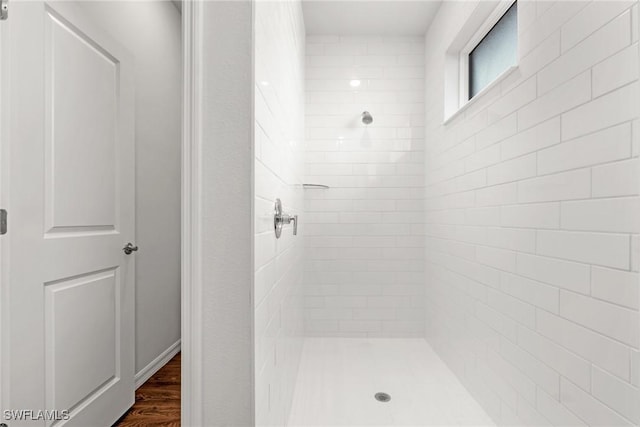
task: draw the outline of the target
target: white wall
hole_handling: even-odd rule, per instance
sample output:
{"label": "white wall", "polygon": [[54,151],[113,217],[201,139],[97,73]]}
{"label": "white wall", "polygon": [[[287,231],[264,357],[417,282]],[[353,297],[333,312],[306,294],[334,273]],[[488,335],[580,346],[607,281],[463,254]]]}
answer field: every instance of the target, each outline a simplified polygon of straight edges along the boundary
{"label": "white wall", "polygon": [[[202,208],[193,214],[203,222],[192,225],[203,230],[196,236],[202,240],[201,254],[195,253],[195,281],[201,273],[202,294],[193,301],[196,311],[202,310],[202,324],[193,326],[203,334],[189,337],[190,349],[203,356],[188,374],[197,377],[203,388],[190,391],[203,406],[202,414],[195,413],[191,421],[199,425],[285,425],[287,420],[301,349],[301,330],[300,263],[304,218],[300,183],[302,174],[304,25],[299,2],[207,1],[194,4],[201,12],[202,36],[194,35],[203,52],[202,65],[195,77],[202,76],[201,89],[196,89],[194,109],[202,100],[202,111],[195,119],[195,142],[190,152],[201,171],[201,187],[189,193]],[[285,227],[282,238],[276,241],[273,232],[273,201],[280,196],[288,213],[301,214],[300,234],[294,237],[290,226]],[[192,5],[188,5],[186,17],[190,20]]]}
{"label": "white wall", "polygon": [[[330,190],[305,189],[306,250],[305,255],[305,323],[307,336],[360,336],[365,337],[422,336],[424,328],[423,252],[424,134],[424,41],[422,37],[365,37],[309,36],[307,40],[306,81],[306,183],[330,185]],[[373,115],[374,123],[367,127],[361,123],[361,113],[366,110]],[[361,85],[355,89],[349,85],[352,79],[361,79]]]}
{"label": "white wall", "polygon": [[177,349],[176,345],[180,339],[180,175],[181,119],[181,16],[173,4],[167,1],[133,1],[119,3],[115,8],[112,2],[79,2],[86,11],[134,55],[135,63],[136,115],[135,119],[136,155],[136,242],[140,249],[135,255],[136,259],[136,359],[135,366],[137,377],[150,374],[149,369],[158,368],[152,362],[169,349]]}
{"label": "white wall", "polygon": [[[300,1],[284,2],[259,1],[255,3],[255,57],[255,259],[255,351],[256,425],[287,425],[302,346],[302,275],[303,233],[307,219],[303,209],[303,193],[302,186],[304,159],[304,64],[305,32]],[[297,236],[292,235],[292,226],[285,226],[280,239],[276,239],[273,228],[274,200],[280,198],[287,213],[299,215],[300,225]]]}
{"label": "white wall", "polygon": [[519,2],[519,68],[451,122],[443,126],[444,53],[474,7],[475,3],[445,2],[426,37],[426,135],[427,301],[426,338],[498,423],[516,425],[628,425],[640,423],[640,333],[639,310],[640,219],[638,167],[639,140],[638,99],[638,2],[532,2]]}
{"label": "white wall", "polygon": [[201,105],[201,115],[196,120],[196,152],[192,152],[201,170],[201,181],[193,194],[195,213],[201,231],[194,239],[201,241],[200,252],[195,254],[195,265],[201,268],[193,279],[202,283],[202,292],[193,303],[202,313],[202,323],[192,326],[194,331],[201,331],[201,335],[185,337],[196,355],[202,355],[194,367],[202,366],[202,370],[188,373],[197,376],[203,388],[193,391],[196,408],[200,402],[204,406],[202,414],[194,413],[193,425],[214,426],[249,426],[254,424],[254,400],[253,367],[254,360],[253,323],[253,227],[252,208],[254,151],[253,140],[253,4],[249,1],[202,1],[197,6],[202,9],[198,22],[203,23],[199,44],[202,54],[198,75],[201,79],[195,102]]}

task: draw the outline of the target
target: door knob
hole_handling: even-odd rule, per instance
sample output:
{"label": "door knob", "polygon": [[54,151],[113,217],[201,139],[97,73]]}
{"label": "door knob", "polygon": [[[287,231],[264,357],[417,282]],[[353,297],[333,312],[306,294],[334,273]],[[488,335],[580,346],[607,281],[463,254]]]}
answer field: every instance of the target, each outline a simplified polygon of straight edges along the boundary
{"label": "door knob", "polygon": [[135,246],[131,243],[127,243],[127,244],[123,249],[123,250],[126,255],[130,255],[133,252],[138,251],[138,246]]}

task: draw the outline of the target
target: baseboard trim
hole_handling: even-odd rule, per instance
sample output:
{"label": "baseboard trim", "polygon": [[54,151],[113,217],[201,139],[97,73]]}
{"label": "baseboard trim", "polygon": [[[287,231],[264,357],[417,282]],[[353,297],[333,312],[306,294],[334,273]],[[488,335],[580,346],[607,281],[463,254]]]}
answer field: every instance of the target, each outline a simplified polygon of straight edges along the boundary
{"label": "baseboard trim", "polygon": [[181,340],[179,339],[145,367],[135,374],[135,388],[137,389],[142,385],[175,356],[181,349]]}

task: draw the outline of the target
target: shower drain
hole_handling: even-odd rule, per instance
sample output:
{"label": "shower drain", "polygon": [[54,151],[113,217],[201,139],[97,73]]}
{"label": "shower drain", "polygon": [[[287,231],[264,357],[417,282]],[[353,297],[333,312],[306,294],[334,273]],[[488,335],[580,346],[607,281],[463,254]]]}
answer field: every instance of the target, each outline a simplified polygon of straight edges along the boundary
{"label": "shower drain", "polygon": [[389,394],[381,392],[374,394],[375,399],[380,402],[388,402],[391,400],[391,396]]}

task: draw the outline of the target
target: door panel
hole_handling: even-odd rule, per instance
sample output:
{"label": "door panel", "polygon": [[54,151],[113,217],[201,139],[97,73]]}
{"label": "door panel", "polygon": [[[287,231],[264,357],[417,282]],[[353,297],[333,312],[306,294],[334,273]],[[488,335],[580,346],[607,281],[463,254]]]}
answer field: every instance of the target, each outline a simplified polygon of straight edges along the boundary
{"label": "door panel", "polygon": [[51,10],[47,10],[45,17],[45,73],[46,161],[48,184],[45,196],[47,204],[46,224],[49,230],[61,229],[111,228],[115,227],[116,205],[116,135],[119,69],[118,61],[102,47]]}
{"label": "door panel", "polygon": [[10,297],[10,384],[9,409],[70,411],[71,420],[37,420],[11,421],[10,426],[62,426],[103,427],[112,425],[134,402],[134,370],[133,319],[135,254],[128,256],[121,250],[134,236],[134,87],[132,75],[133,60],[126,51],[83,14],[81,5],[71,2],[13,2],[9,31],[10,59],[10,93],[9,142],[10,146],[9,207],[12,218],[9,243]]}
{"label": "door panel", "polygon": [[[102,387],[121,375],[117,368],[118,336],[117,318],[120,304],[117,297],[119,293],[117,271],[112,269],[104,272],[95,273],[72,279],[45,284],[45,303],[46,341],[47,382],[50,386],[47,391],[47,407],[73,409],[96,393],[101,391]],[[84,373],[78,377],[78,372]]]}

